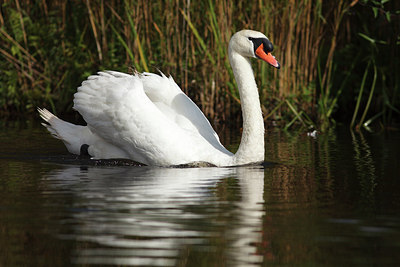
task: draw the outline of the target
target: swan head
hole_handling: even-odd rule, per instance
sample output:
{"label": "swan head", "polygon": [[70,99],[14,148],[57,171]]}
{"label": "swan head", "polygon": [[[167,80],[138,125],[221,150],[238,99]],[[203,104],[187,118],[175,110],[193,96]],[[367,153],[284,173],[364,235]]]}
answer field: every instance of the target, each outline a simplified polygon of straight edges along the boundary
{"label": "swan head", "polygon": [[273,45],[266,36],[262,33],[257,31],[249,30],[242,30],[232,35],[229,45],[229,50],[236,52],[245,57],[252,58],[257,58],[267,62],[272,66],[278,69],[280,68],[280,64],[271,53],[273,50]]}

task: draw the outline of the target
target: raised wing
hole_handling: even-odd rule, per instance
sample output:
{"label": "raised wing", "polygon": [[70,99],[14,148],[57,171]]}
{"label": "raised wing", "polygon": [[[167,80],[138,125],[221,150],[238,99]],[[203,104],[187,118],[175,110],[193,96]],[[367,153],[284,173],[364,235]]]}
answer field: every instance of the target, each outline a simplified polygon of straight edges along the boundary
{"label": "raised wing", "polygon": [[205,116],[195,103],[185,94],[182,91],[170,75],[169,79],[162,73],[159,75],[151,73],[145,73],[140,76],[143,83],[144,90],[146,94],[157,107],[167,116],[183,128],[186,129],[197,132],[217,148],[222,146],[218,136]]}
{"label": "raised wing", "polygon": [[185,96],[172,80],[162,76],[147,74],[141,75],[132,75],[116,72],[101,72],[96,75],[91,76],[79,87],[74,99],[74,107],[83,117],[91,130],[112,144],[124,149],[135,160],[148,164],[157,164],[161,165],[176,164],[183,162],[197,161],[202,149],[213,147],[225,154],[231,154],[220,143],[208,121],[193,102]]}

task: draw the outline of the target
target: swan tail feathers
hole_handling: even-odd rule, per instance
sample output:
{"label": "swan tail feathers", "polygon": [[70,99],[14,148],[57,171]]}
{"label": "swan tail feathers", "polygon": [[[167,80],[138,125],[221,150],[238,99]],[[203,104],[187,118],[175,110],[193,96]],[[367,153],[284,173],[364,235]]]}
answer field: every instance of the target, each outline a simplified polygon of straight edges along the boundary
{"label": "swan tail feathers", "polygon": [[38,111],[40,116],[44,121],[44,123],[41,123],[43,126],[47,128],[47,129],[51,134],[54,137],[62,140],[62,137],[58,134],[57,129],[55,126],[55,125],[59,124],[61,120],[56,116],[46,109],[37,108],[37,112]]}
{"label": "swan tail feathers", "polygon": [[82,136],[86,136],[90,130],[85,126],[81,126],[72,124],[60,119],[56,116],[46,109],[37,108],[40,116],[45,122],[41,124],[50,132],[52,136],[63,141],[67,148],[70,153],[76,154],[80,155],[81,146],[83,145],[82,141]]}

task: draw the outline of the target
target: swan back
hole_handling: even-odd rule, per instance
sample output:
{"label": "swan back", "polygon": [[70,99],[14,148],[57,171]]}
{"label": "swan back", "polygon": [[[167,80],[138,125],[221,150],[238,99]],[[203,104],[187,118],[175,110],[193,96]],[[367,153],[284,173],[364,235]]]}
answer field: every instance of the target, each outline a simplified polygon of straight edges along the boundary
{"label": "swan back", "polygon": [[147,164],[164,166],[181,164],[189,162],[206,161],[213,155],[216,159],[221,154],[220,159],[232,154],[221,145],[215,132],[208,121],[195,104],[181,91],[172,78],[168,78],[164,75],[148,74],[138,75],[132,75],[116,72],[99,72],[98,75],[91,76],[79,87],[74,99],[74,108],[82,115],[91,131],[96,133],[105,140],[118,147],[122,147],[129,155],[131,159]]}

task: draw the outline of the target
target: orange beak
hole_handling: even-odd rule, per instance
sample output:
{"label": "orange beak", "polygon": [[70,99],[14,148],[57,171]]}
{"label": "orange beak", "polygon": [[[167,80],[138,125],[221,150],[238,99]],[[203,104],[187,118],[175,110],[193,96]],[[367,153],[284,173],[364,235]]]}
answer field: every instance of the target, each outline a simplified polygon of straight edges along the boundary
{"label": "orange beak", "polygon": [[280,69],[280,65],[279,63],[271,53],[266,53],[264,50],[264,45],[262,42],[261,45],[256,49],[255,54],[261,59],[265,61],[275,68]]}

